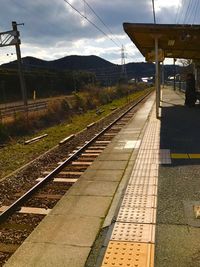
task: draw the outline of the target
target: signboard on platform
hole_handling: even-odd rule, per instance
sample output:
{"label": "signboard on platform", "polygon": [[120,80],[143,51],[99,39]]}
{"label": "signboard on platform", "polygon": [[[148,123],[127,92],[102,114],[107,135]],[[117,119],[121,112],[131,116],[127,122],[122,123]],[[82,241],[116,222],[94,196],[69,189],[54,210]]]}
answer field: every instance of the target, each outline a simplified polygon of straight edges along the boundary
{"label": "signboard on platform", "polygon": [[19,36],[19,32],[15,30],[11,30],[13,31],[1,32],[0,35],[0,47],[10,46],[15,45],[18,43],[20,44],[20,39],[17,37]]}
{"label": "signboard on platform", "polygon": [[[146,53],[146,61],[149,62],[155,62],[156,60],[155,50],[153,50],[151,51]],[[158,49],[158,61],[161,62],[163,61],[165,57],[164,56],[164,51],[162,49]]]}

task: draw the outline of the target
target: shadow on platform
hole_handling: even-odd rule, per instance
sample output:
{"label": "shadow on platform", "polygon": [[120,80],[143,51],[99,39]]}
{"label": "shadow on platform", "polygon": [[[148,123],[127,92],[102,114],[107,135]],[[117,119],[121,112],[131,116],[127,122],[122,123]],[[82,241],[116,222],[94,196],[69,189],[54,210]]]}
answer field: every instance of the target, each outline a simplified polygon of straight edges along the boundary
{"label": "shadow on platform", "polygon": [[186,107],[182,105],[178,105],[167,102],[163,102],[174,106],[170,106],[162,107],[161,127],[160,146],[161,149],[170,149],[171,153],[178,154],[199,154],[199,158],[193,159],[178,159],[172,160],[174,165],[200,164],[200,109],[198,104],[192,108]]}

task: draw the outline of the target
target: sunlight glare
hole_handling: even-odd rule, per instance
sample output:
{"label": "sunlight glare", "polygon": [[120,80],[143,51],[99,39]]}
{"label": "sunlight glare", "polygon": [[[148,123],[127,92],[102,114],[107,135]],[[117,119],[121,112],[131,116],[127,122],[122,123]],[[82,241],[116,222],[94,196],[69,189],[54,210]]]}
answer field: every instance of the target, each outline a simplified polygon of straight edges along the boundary
{"label": "sunlight glare", "polygon": [[155,0],[155,10],[158,12],[162,10],[164,8],[168,8],[172,7],[177,8],[180,6],[182,1],[180,0]]}

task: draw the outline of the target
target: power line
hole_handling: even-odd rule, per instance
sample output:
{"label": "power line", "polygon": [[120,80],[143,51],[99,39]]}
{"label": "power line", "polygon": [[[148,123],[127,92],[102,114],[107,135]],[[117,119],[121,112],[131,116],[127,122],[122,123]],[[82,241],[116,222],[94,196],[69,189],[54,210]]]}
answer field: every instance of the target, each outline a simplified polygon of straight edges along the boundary
{"label": "power line", "polygon": [[[86,11],[84,7],[84,10],[85,16],[76,8],[66,0],[64,0],[70,7],[76,11],[79,15],[85,19],[90,23],[98,30],[111,40],[115,45],[121,49],[121,43],[122,42],[118,41],[120,44],[120,45],[113,40],[113,38],[112,38],[101,29],[94,23],[86,17]],[[86,0],[82,0],[84,1],[84,5],[87,5],[101,22],[108,30],[112,35],[114,35],[113,33],[100,17],[91,6],[91,4],[90,6]],[[131,56],[134,60],[134,58],[130,55],[130,58]]]}
{"label": "power line", "polygon": [[189,0],[187,8],[185,14],[183,21],[183,24],[185,24],[187,17],[189,13],[189,11],[191,7],[192,0]]}
{"label": "power line", "polygon": [[178,24],[178,19],[180,12],[179,14],[182,4],[182,0],[180,0],[180,2],[178,6],[176,14],[175,23]]}
{"label": "power line", "polygon": [[179,11],[180,11],[177,17],[177,24],[181,22],[181,19],[183,15],[184,17],[184,12],[186,1],[187,0],[181,0],[181,7]]}
{"label": "power line", "polygon": [[195,12],[194,17],[192,24],[196,23],[195,22],[196,17],[197,13],[197,12],[199,9],[200,2],[198,1],[197,0],[197,4]]}
{"label": "power line", "polygon": [[193,25],[199,8],[200,1],[199,3],[199,0],[187,0],[187,3],[186,0],[180,0],[180,4],[179,4],[176,16],[176,24],[180,23],[182,17],[183,21],[183,24],[188,23],[191,21]]}
{"label": "power line", "polygon": [[191,4],[190,13],[188,13],[188,17],[185,19],[188,19],[188,24],[189,22],[189,21],[193,21],[192,17],[193,18],[194,18],[194,14],[195,14],[198,2],[198,0],[195,0],[191,3],[193,4],[193,8]]}
{"label": "power line", "polygon": [[188,12],[188,17],[187,15],[185,22],[187,19],[188,23],[191,21],[193,21],[194,15],[196,12],[197,7],[198,5],[198,1],[200,0],[194,0],[191,5],[190,8],[190,10]]}
{"label": "power line", "polygon": [[[110,33],[114,36],[114,34],[110,29],[104,22],[101,18],[89,4],[86,0],[83,0],[86,5],[88,6],[91,11],[92,9],[92,11],[103,25],[105,26]],[[121,45],[122,45],[120,41],[118,39],[118,41],[121,47]]]}
{"label": "power line", "polygon": [[101,29],[94,23],[86,17],[77,9],[66,0],[64,0],[70,7],[76,11],[79,15],[85,19],[99,31],[102,33],[113,42],[116,46],[121,48],[114,40]]}

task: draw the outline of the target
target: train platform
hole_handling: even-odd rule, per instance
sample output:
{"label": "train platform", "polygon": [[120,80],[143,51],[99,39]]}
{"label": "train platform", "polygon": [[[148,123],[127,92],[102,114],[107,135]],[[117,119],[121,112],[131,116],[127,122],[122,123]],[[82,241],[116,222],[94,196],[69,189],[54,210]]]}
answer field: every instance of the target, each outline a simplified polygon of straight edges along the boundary
{"label": "train platform", "polygon": [[137,112],[127,125],[118,134],[101,154],[50,212],[7,262],[5,267],[45,267],[101,267],[142,267],[151,266],[164,267],[189,266],[193,267],[200,266],[200,220],[197,213],[200,209],[200,183],[199,179],[200,167],[200,146],[199,142],[200,130],[200,111],[198,107],[190,108],[184,107],[184,95],[168,87],[162,90],[161,115],[160,119],[156,119],[155,110],[155,95],[151,96],[148,100]]}

